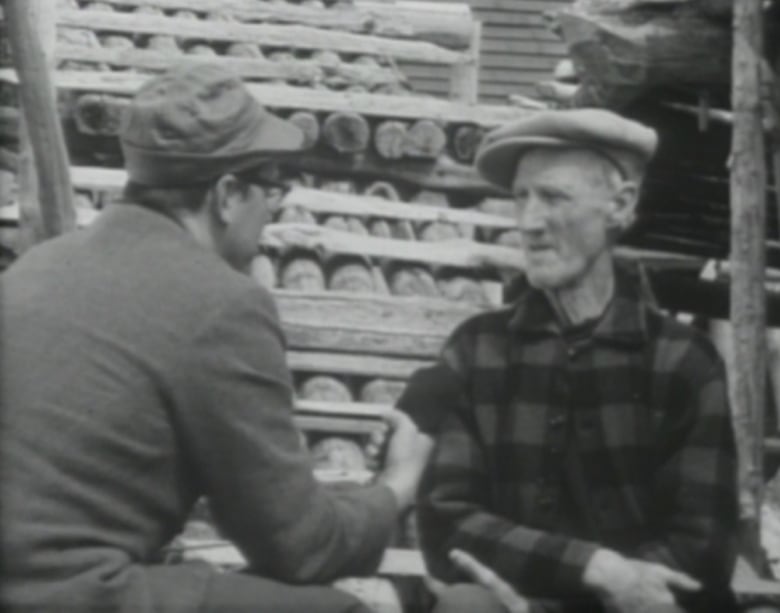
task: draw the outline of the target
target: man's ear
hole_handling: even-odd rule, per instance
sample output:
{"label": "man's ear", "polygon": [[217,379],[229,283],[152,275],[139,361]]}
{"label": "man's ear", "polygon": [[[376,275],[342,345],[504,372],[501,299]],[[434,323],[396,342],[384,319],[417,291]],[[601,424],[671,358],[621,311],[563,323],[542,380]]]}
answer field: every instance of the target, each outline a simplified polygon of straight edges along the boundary
{"label": "man's ear", "polygon": [[639,187],[637,183],[633,181],[623,181],[616,190],[610,204],[607,214],[609,225],[618,230],[623,231],[630,227],[634,221],[636,216],[636,210],[639,199]]}
{"label": "man's ear", "polygon": [[215,219],[222,225],[228,225],[234,221],[237,215],[244,198],[244,193],[241,185],[234,175],[227,174],[220,177],[213,188],[212,211]]}

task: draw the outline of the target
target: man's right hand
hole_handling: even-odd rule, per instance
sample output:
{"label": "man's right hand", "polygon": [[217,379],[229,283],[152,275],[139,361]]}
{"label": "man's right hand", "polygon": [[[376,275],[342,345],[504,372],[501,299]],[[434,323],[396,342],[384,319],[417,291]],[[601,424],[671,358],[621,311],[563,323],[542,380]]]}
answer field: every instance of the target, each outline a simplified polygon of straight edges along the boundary
{"label": "man's right hand", "polygon": [[684,573],[673,570],[663,565],[624,557],[610,550],[602,549],[595,553],[586,567],[583,577],[584,584],[597,593],[609,611],[620,613],[670,613],[683,610],[676,605],[675,591],[697,591],[702,588],[700,583]]}
{"label": "man's right hand", "polygon": [[400,511],[406,509],[413,503],[421,476],[433,447],[433,440],[428,436],[420,432],[412,420],[404,413],[396,409],[390,409],[381,416],[390,429],[384,466],[379,476],[379,480],[388,486],[394,492]]}

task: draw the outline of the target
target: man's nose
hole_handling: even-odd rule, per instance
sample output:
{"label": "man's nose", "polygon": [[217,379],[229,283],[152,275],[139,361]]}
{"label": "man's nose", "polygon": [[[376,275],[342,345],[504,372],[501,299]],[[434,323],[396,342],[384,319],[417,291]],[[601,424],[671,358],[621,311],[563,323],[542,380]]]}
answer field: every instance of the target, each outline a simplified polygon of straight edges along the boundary
{"label": "man's nose", "polygon": [[546,215],[543,205],[537,197],[531,195],[526,200],[524,204],[519,211],[518,220],[519,230],[526,232],[536,232],[544,230],[546,226]]}

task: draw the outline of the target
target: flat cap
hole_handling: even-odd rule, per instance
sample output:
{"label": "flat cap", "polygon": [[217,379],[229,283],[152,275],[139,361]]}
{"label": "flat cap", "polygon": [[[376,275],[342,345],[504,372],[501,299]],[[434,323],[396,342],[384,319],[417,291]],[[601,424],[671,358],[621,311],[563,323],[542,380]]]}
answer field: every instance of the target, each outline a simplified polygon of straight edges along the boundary
{"label": "flat cap", "polygon": [[207,182],[227,173],[248,169],[269,159],[299,151],[303,148],[303,134],[297,126],[270,113],[256,100],[238,75],[214,63],[190,60],[175,64],[162,74],[152,77],[141,86],[122,118],[119,137],[129,177],[133,182],[156,187],[181,186]]}
{"label": "flat cap", "polygon": [[610,111],[600,109],[543,110],[528,117],[494,129],[485,136],[476,155],[475,164],[479,174],[489,182],[506,190],[510,190],[517,164],[521,156],[531,149],[541,147],[572,148],[588,149],[600,154],[612,162],[626,179],[638,179],[655,152],[658,142],[656,131],[636,121],[627,119]]}

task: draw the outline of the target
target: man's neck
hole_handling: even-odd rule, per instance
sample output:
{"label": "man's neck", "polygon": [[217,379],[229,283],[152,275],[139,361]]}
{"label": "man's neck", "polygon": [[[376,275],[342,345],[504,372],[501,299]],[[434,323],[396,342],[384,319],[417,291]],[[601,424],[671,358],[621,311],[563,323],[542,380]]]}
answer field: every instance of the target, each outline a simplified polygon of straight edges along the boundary
{"label": "man's neck", "polygon": [[571,285],[545,291],[561,323],[566,327],[574,326],[599,317],[603,314],[611,300],[614,292],[614,272],[611,259],[607,257],[600,260],[581,278]]}

